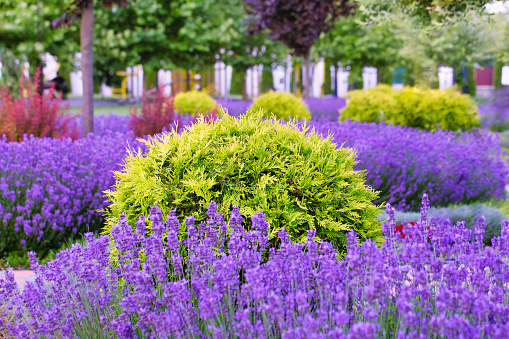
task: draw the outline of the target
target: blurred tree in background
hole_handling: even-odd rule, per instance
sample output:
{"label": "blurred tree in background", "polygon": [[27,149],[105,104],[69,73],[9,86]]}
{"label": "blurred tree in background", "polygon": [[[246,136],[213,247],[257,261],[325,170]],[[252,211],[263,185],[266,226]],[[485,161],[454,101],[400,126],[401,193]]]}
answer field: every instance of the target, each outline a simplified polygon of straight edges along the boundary
{"label": "blurred tree in background", "polygon": [[343,68],[350,64],[352,77],[360,77],[364,66],[377,67],[380,78],[380,81],[386,83],[390,82],[392,75],[392,70],[400,65],[399,51],[402,46],[402,39],[397,28],[388,25],[372,26],[364,26],[358,23],[358,16],[353,17],[341,18],[336,21],[333,29],[327,34],[321,36],[314,47],[314,54],[318,57],[324,58],[327,64],[337,67],[340,64]]}
{"label": "blurred tree in background", "polygon": [[[483,9],[487,1],[426,0],[422,1],[392,0],[322,1],[290,1],[274,6],[269,0],[138,0],[121,9],[125,2],[120,0],[95,0],[94,4],[93,47],[93,82],[111,84],[117,80],[114,72],[143,63],[147,83],[155,84],[157,69],[184,69],[210,73],[216,60],[223,61],[234,68],[233,87],[237,87],[236,92],[245,92],[245,70],[262,63],[266,71],[275,65],[286,64],[287,55],[293,53],[293,66],[306,64],[306,55],[314,61],[324,58],[326,63],[326,88],[330,87],[329,65],[351,66],[351,81],[361,78],[362,67],[370,66],[378,68],[380,82],[390,82],[392,69],[405,67],[405,83],[436,83],[436,68],[441,65],[453,66],[461,84],[464,65],[472,74],[474,63],[493,59],[498,70],[509,61],[509,33],[506,15],[487,16]],[[3,81],[19,77],[19,65],[29,61],[32,75],[36,66],[42,62],[41,55],[47,52],[57,57],[64,77],[73,69],[80,40],[79,24],[55,30],[51,28],[51,21],[60,16],[61,23],[68,23],[81,15],[79,5],[86,0],[1,0],[0,5],[0,61],[4,64]],[[300,70],[294,74],[296,82],[306,82]],[[270,83],[270,78],[264,75],[262,87]],[[19,81],[10,81],[11,87]]]}
{"label": "blurred tree in background", "polygon": [[336,19],[343,16],[348,16],[354,13],[356,5],[354,1],[344,0],[337,0],[333,1],[329,0],[289,0],[282,2],[275,2],[272,0],[244,0],[247,12],[250,16],[249,25],[249,32],[252,34],[267,31],[269,35],[273,40],[282,42],[291,50],[293,55],[299,57],[304,57],[305,61],[306,76],[303,83],[305,91],[304,97],[309,99],[310,52],[311,48],[322,33],[326,33],[333,28]]}

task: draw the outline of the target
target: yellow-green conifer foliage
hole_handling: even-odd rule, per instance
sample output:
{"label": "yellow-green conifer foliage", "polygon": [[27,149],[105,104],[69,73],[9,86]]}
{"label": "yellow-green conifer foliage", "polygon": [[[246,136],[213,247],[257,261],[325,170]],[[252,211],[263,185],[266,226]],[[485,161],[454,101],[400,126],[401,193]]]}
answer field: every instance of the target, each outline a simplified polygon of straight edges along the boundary
{"label": "yellow-green conifer foliage", "polygon": [[269,91],[255,99],[252,108],[256,108],[260,107],[264,109],[265,116],[270,118],[273,114],[277,119],[289,120],[290,118],[300,119],[305,118],[308,122],[311,118],[311,113],[304,102],[296,96],[290,93]]}
{"label": "yellow-green conifer foliage", "polygon": [[203,114],[207,112],[207,111],[211,111],[218,106],[217,102],[209,95],[204,92],[194,90],[189,92],[182,92],[178,93],[175,97],[174,103],[175,109],[177,113],[188,113],[194,116],[197,114]]}
{"label": "yellow-green conifer foliage", "polygon": [[454,131],[464,131],[480,126],[480,117],[474,100],[468,95],[458,93],[455,87],[445,90],[425,90],[414,87],[406,87],[399,91],[392,90],[388,85],[381,85],[366,91],[355,90],[348,94],[349,99],[346,107],[341,112],[340,120],[352,119],[362,122],[384,122],[432,131],[440,129],[446,129]]}
{"label": "yellow-green conifer foliage", "polygon": [[115,173],[117,180],[113,190],[106,192],[111,205],[107,211],[106,234],[119,219],[120,213],[125,212],[131,225],[142,215],[147,216],[149,206],[158,205],[165,214],[174,209],[182,216],[194,215],[197,220],[205,220],[207,203],[216,202],[219,210],[228,218],[233,205],[239,205],[242,216],[247,220],[257,211],[264,211],[269,225],[269,238],[275,240],[279,231],[284,227],[294,241],[305,241],[307,229],[316,229],[318,238],[331,240],[336,247],[344,249],[346,231],[354,229],[361,240],[373,239],[379,243],[383,241],[380,223],[377,219],[379,208],[372,203],[377,197],[377,192],[364,184],[364,172],[354,170],[355,154],[348,148],[337,148],[330,140],[311,132],[307,134],[300,130],[295,121],[283,122],[273,119],[263,119],[262,110],[251,110],[239,118],[234,118],[226,114],[212,125],[201,119],[181,134],[168,133],[147,141],[150,149],[145,155],[131,150],[123,170]]}

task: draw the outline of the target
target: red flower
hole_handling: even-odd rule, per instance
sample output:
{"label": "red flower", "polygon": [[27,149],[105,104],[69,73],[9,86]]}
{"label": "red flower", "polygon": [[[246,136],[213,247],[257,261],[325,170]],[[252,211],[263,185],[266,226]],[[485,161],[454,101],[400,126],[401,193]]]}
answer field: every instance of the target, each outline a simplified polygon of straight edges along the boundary
{"label": "red flower", "polygon": [[[406,237],[406,233],[403,233],[403,225],[396,225],[395,228],[395,233],[398,232],[399,232],[401,237],[404,238]],[[410,221],[412,222],[408,222],[408,224],[412,225],[413,228],[416,224],[416,222]],[[409,238],[412,238],[411,234],[410,236],[409,234]]]}
{"label": "red flower", "polygon": [[[402,238],[405,238],[407,234],[402,232],[404,227],[403,225],[397,225],[393,228],[395,228],[395,233],[399,233]],[[413,227],[415,227],[417,223],[412,221],[407,223]],[[431,236],[428,232],[428,240],[432,241],[431,240]],[[431,228],[428,226],[425,228],[428,230]],[[412,238],[411,234],[410,236],[409,234],[409,238]]]}

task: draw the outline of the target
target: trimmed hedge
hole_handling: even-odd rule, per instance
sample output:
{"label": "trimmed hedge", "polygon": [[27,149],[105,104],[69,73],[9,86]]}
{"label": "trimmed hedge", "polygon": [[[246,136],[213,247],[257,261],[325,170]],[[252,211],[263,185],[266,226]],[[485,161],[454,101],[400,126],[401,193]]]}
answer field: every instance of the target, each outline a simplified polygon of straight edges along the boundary
{"label": "trimmed hedge", "polygon": [[[238,119],[225,115],[213,124],[206,123],[203,119],[181,134],[171,133],[152,139],[147,143],[151,150],[146,154],[131,152],[122,171],[115,172],[117,181],[113,190],[106,192],[110,205],[106,211],[107,219],[106,234],[118,220],[123,211],[132,224],[141,215],[148,216],[148,208],[157,204],[165,214],[174,209],[181,215],[193,215],[198,221],[205,220],[207,204],[216,201],[218,210],[228,216],[233,206],[238,205],[242,216],[248,220],[257,211],[263,210],[269,223],[269,239],[277,242],[277,236],[284,226],[294,241],[305,241],[308,229],[316,229],[318,238],[329,240],[339,248],[344,249],[347,231],[354,229],[361,240],[372,239],[380,243],[383,239],[379,222],[376,217],[380,209],[371,202],[377,198],[376,192],[364,184],[364,172],[354,170],[355,156],[349,148],[336,148],[329,138],[325,139],[310,132],[300,131],[294,122],[282,122],[271,119],[263,119],[261,110],[251,110]],[[185,224],[180,229],[185,234]]]}
{"label": "trimmed hedge", "polygon": [[463,131],[480,126],[480,118],[475,102],[467,95],[460,94],[453,88],[446,90],[423,90],[413,87],[406,87],[398,92],[386,85],[381,85],[366,91],[354,91],[349,94],[350,99],[346,107],[341,113],[340,121],[349,119],[367,123],[385,121],[389,123],[432,131],[440,129],[446,129],[454,131]]}
{"label": "trimmed hedge", "polygon": [[219,106],[212,97],[206,93],[201,91],[193,91],[188,92],[184,92],[178,93],[175,97],[174,104],[176,112],[182,114],[187,113],[191,115],[202,114],[213,110]]}
{"label": "trimmed hedge", "polygon": [[263,107],[265,117],[271,117],[273,113],[277,119],[289,120],[291,118],[301,119],[305,118],[308,122],[311,118],[311,113],[304,102],[296,96],[290,93],[269,91],[255,99],[252,108]]}

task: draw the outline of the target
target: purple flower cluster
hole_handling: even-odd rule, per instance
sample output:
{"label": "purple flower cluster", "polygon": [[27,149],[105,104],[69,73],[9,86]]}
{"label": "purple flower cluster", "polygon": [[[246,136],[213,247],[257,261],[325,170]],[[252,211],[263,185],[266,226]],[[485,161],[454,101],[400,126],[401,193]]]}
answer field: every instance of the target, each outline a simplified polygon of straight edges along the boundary
{"label": "purple flower cluster", "polygon": [[[346,102],[344,98],[313,98],[304,100],[308,108],[311,112],[313,118],[318,117],[325,117],[330,120],[337,121],[339,116],[339,110],[346,106]],[[246,112],[252,104],[252,101],[248,101],[228,99],[222,99],[220,98],[215,101],[227,110],[228,110],[229,115],[237,117]]]}
{"label": "purple flower cluster", "polygon": [[476,201],[485,201],[495,198],[503,198],[508,173],[508,169],[501,155],[501,149],[497,135],[476,130],[470,134],[466,132],[459,135],[449,131],[440,130],[432,133],[413,129],[406,127],[372,123],[361,123],[352,121],[336,122],[320,119],[311,122],[317,132],[325,136],[332,134],[334,142],[339,146],[343,145],[354,149],[358,163],[355,169],[366,170],[366,180],[369,185],[381,192],[379,201],[389,202],[399,210],[417,210],[419,201],[424,192],[430,193],[433,206],[446,206],[450,204],[466,204]]}
{"label": "purple flower cluster", "polygon": [[[76,245],[59,253],[56,260],[40,266],[32,251],[29,256],[37,277],[34,283],[29,282],[22,292],[18,290],[12,272],[0,281],[0,304],[16,319],[8,322],[0,320],[0,330],[19,338],[60,336],[85,338],[96,337],[143,338],[192,337],[207,338],[425,338],[432,337],[455,338],[505,338],[509,330],[509,265],[506,259],[509,254],[509,223],[503,220],[501,236],[494,239],[492,248],[482,248],[483,221],[471,232],[460,222],[453,227],[447,220],[440,224],[425,215],[430,203],[424,195],[420,219],[415,226],[405,224],[405,239],[394,233],[393,207],[387,206],[389,220],[382,226],[387,241],[379,248],[371,239],[360,245],[354,232],[348,232],[347,256],[340,260],[329,242],[315,242],[315,230],[310,230],[304,243],[292,244],[285,230],[279,233],[281,247],[268,249],[268,228],[262,212],[254,214],[250,229],[244,229],[238,209],[233,209],[228,226],[214,203],[209,204],[207,220],[198,224],[190,216],[182,226],[173,210],[165,220],[157,206],[150,210],[150,232],[145,218],[139,217],[135,231],[124,217],[112,230],[112,243],[107,236],[96,238],[89,232],[86,236],[89,245]],[[183,252],[187,253],[187,260],[183,260]]]}
{"label": "purple flower cluster", "polygon": [[229,99],[218,98],[214,100],[223,108],[227,110],[229,115],[237,117],[245,113],[253,103],[252,101],[248,101]]}
{"label": "purple flower cluster", "polygon": [[8,142],[4,139],[0,141],[0,253],[26,250],[35,250],[43,256],[48,250],[57,248],[73,234],[99,230],[103,225],[103,217],[97,210],[106,207],[103,192],[111,187],[115,181],[112,171],[121,169],[121,164],[126,154],[127,143],[134,148],[147,146],[135,140],[133,135],[107,132],[104,136],[98,137],[91,134],[87,137],[73,141],[69,139],[41,138],[26,137],[22,142]]}
{"label": "purple flower cluster", "polygon": [[479,112],[481,116],[481,122],[482,128],[487,129],[494,131],[504,131],[509,129],[509,88],[501,88],[495,92],[489,100],[487,104],[479,105]]}
{"label": "purple flower cluster", "polygon": [[[108,133],[128,133],[132,132],[129,129],[130,116],[126,115],[120,115],[110,114],[108,115],[102,114],[94,117],[94,134],[98,136],[104,135]],[[181,115],[177,113],[177,118],[180,123],[180,126],[183,127],[188,125],[192,122],[193,118],[191,115],[187,114]],[[76,127],[81,134],[82,128],[82,119],[81,115],[78,115],[73,118],[71,125],[72,127]],[[171,125],[166,129],[169,130],[175,126]]]}
{"label": "purple flower cluster", "polygon": [[306,103],[309,109],[312,113],[313,118],[324,118],[328,120],[334,121],[338,121],[339,117],[339,111],[346,106],[346,102],[345,98],[328,97],[326,98],[312,98],[305,100]]}

